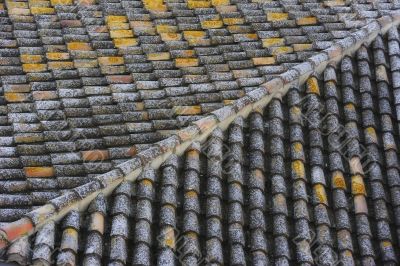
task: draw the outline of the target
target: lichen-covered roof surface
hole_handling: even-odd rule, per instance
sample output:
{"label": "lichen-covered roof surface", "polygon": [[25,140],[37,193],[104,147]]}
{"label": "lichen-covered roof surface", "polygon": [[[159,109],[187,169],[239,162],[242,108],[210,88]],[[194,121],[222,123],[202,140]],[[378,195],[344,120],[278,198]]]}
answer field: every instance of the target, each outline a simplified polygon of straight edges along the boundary
{"label": "lichen-covered roof surface", "polygon": [[398,30],[400,3],[396,1],[376,1],[224,0],[196,1],[190,0],[94,1],[50,0],[0,1],[0,260],[35,265],[194,265],[199,264],[222,265],[337,265],[398,265],[400,258],[400,166],[398,156],[400,124],[400,39]]}

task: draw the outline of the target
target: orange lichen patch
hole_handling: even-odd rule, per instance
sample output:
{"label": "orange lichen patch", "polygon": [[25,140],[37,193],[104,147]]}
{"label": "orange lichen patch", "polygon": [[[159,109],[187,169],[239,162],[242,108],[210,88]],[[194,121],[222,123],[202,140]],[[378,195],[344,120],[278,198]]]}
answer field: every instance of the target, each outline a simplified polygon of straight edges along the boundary
{"label": "orange lichen patch", "polygon": [[30,63],[30,64],[34,63],[38,63],[42,62],[43,57],[40,55],[21,54],[20,57],[22,63]]}
{"label": "orange lichen patch", "polygon": [[221,6],[228,5],[230,4],[230,0],[211,0],[211,4],[214,6]]}
{"label": "orange lichen patch", "polygon": [[347,257],[352,257],[353,256],[351,251],[347,250],[345,250],[345,251],[341,253],[343,255]]}
{"label": "orange lichen patch", "polygon": [[[129,23],[121,22],[109,22],[111,23],[107,23],[108,28],[111,30],[126,30],[130,29],[130,27]],[[102,29],[104,28],[100,28],[98,29]],[[105,31],[107,31],[106,29]]]}
{"label": "orange lichen patch", "polygon": [[149,187],[147,186],[152,186],[153,185],[152,181],[149,180],[149,179],[145,179],[141,181],[140,180],[140,184]]}
{"label": "orange lichen patch", "polygon": [[344,108],[348,110],[353,111],[355,110],[355,107],[353,103],[349,103],[345,105]]}
{"label": "orange lichen patch", "polygon": [[48,7],[31,7],[31,13],[34,15],[41,15],[50,14],[54,14],[55,12],[54,8]]}
{"label": "orange lichen patch", "polygon": [[101,161],[109,159],[109,154],[108,150],[92,150],[88,151],[83,151],[81,152],[83,161]]}
{"label": "orange lichen patch", "polygon": [[313,25],[317,23],[317,21],[316,17],[312,16],[308,16],[310,17],[306,17],[298,18],[296,21],[297,25]]}
{"label": "orange lichen patch", "polygon": [[97,0],[83,0],[79,2],[80,5],[85,6],[95,5],[97,2]]}
{"label": "orange lichen patch", "polygon": [[301,51],[312,50],[312,44],[293,44],[292,46],[294,51],[297,52],[297,51]]}
{"label": "orange lichen patch", "polygon": [[298,142],[294,142],[292,147],[293,147],[294,152],[299,153],[303,151],[303,147],[302,143]]}
{"label": "orange lichen patch", "polygon": [[137,39],[133,38],[118,38],[113,40],[115,47],[120,48],[132,46],[134,46],[138,45],[138,43]]}
{"label": "orange lichen patch", "polygon": [[297,116],[301,114],[302,113],[301,108],[297,106],[294,106],[290,108],[290,114],[293,115]]}
{"label": "orange lichen patch", "polygon": [[10,1],[6,1],[7,8],[10,15],[30,15],[30,12],[29,7],[27,2],[20,2]]}
{"label": "orange lichen patch", "polygon": [[71,43],[67,43],[67,47],[69,50],[73,50],[90,51],[91,49],[91,48],[89,43],[81,42],[69,42]]}
{"label": "orange lichen patch", "polygon": [[24,171],[26,176],[29,177],[52,177],[55,175],[55,171],[53,167],[24,167]]}
{"label": "orange lichen patch", "polygon": [[29,100],[29,94],[25,93],[17,93],[11,92],[8,92],[4,93],[5,100],[8,102],[23,102]]}
{"label": "orange lichen patch", "polygon": [[196,160],[199,158],[199,151],[195,150],[190,150],[187,152],[187,156],[189,159]]}
{"label": "orange lichen patch", "polygon": [[161,25],[156,25],[156,29],[158,33],[175,33],[177,31],[177,27],[176,26],[172,26],[167,24],[159,24]]}
{"label": "orange lichen patch", "polygon": [[106,23],[110,23],[115,22],[122,23],[127,22],[127,17],[125,16],[115,16],[111,15],[106,17]]}
{"label": "orange lichen patch", "polygon": [[73,0],[50,0],[52,6],[57,5],[71,5],[73,4]]}
{"label": "orange lichen patch", "polygon": [[185,193],[185,195],[186,197],[191,198],[195,198],[199,195],[194,191],[192,190]]}
{"label": "orange lichen patch", "polygon": [[263,47],[267,48],[268,47],[284,45],[285,43],[285,42],[284,38],[269,38],[261,40],[263,41]]}
{"label": "orange lichen patch", "polygon": [[283,46],[281,47],[273,47],[269,48],[271,49],[271,54],[274,55],[282,54],[291,53],[293,52],[293,48],[288,46]]}
{"label": "orange lichen patch", "polygon": [[242,18],[224,18],[223,21],[224,24],[227,25],[233,25],[244,24],[244,19]]}
{"label": "orange lichen patch", "polygon": [[189,39],[187,40],[189,45],[192,46],[208,46],[212,45],[210,39]]}
{"label": "orange lichen patch", "polygon": [[296,177],[300,178],[304,178],[305,176],[305,170],[303,162],[300,160],[296,160],[292,162],[291,165],[293,172],[296,176]]}
{"label": "orange lichen patch", "polygon": [[267,15],[267,20],[270,21],[278,21],[287,20],[288,18],[288,13],[274,12],[268,12]]}
{"label": "orange lichen patch", "polygon": [[64,250],[68,249],[72,250],[76,250],[77,249],[78,233],[76,229],[72,228],[66,228],[68,229],[64,229],[62,238],[65,240],[61,242],[60,249]]}
{"label": "orange lichen patch", "polygon": [[317,184],[313,187],[315,195],[318,201],[323,204],[328,205],[327,195],[326,194],[325,187],[321,184]]}
{"label": "orange lichen patch", "polygon": [[223,100],[223,104],[225,105],[229,105],[233,103],[235,101],[233,100]]}
{"label": "orange lichen patch", "polygon": [[201,24],[202,28],[206,29],[210,29],[221,28],[223,25],[223,21],[219,20],[205,20],[207,21],[202,21]]}
{"label": "orange lichen patch", "polygon": [[48,62],[48,65],[49,69],[54,70],[66,69],[70,69],[74,68],[74,63],[70,61],[65,61],[60,62]]}
{"label": "orange lichen patch", "polygon": [[375,129],[372,127],[368,127],[365,129],[364,130],[365,135],[366,135],[371,139],[372,139],[374,143],[377,143],[378,141]]}
{"label": "orange lichen patch", "polygon": [[187,4],[188,4],[188,8],[192,9],[199,8],[207,8],[211,7],[211,2],[209,1],[197,1],[189,0]]}
{"label": "orange lichen patch", "polygon": [[260,65],[270,65],[275,63],[275,58],[273,57],[255,57],[257,58],[252,58],[253,64],[257,66]]}
{"label": "orange lichen patch", "polygon": [[198,59],[196,58],[177,58],[176,57],[175,62],[176,67],[191,67],[198,66]]}
{"label": "orange lichen patch", "polygon": [[346,187],[347,189],[344,177],[342,172],[340,171],[335,171],[332,175],[332,184],[333,188],[337,188],[344,189],[345,191]]}
{"label": "orange lichen patch", "polygon": [[247,33],[249,34],[244,34],[245,37],[249,40],[254,40],[258,39],[258,37],[257,33]]}
{"label": "orange lichen patch", "polygon": [[45,64],[23,64],[22,67],[24,72],[43,72],[47,70],[47,65]]}
{"label": "orange lichen patch", "polygon": [[177,41],[181,40],[182,36],[180,33],[161,33],[160,35],[162,40],[166,42],[169,41]]}
{"label": "orange lichen patch", "polygon": [[143,1],[145,8],[149,10],[149,11],[162,12],[167,10],[167,7],[163,4],[163,0],[143,0]]}
{"label": "orange lichen patch", "polygon": [[245,27],[244,29],[243,25],[229,25],[226,28],[230,33],[235,34],[241,34],[239,35],[244,36],[248,35],[250,36],[254,34],[257,36],[257,34],[255,33],[248,33],[246,34],[242,32],[246,32]]}
{"label": "orange lichen patch", "polygon": [[202,38],[204,38],[206,35],[207,34],[203,31],[183,31],[183,35],[185,39]]}
{"label": "orange lichen patch", "polygon": [[47,55],[46,56],[48,60],[66,60],[70,59],[70,57],[69,53],[50,52],[45,54]]}
{"label": "orange lichen patch", "polygon": [[391,247],[392,245],[393,244],[389,241],[382,241],[381,244],[384,248]]}
{"label": "orange lichen patch", "polygon": [[110,37],[113,38],[126,38],[133,37],[133,33],[132,30],[128,29],[130,30],[111,30],[110,33]]}
{"label": "orange lichen patch", "polygon": [[311,93],[319,95],[320,94],[318,82],[316,78],[314,77],[312,77],[307,80],[307,93]]}
{"label": "orange lichen patch", "polygon": [[101,66],[118,65],[123,65],[124,63],[124,58],[122,57],[115,56],[111,56],[109,57],[100,57],[99,56],[98,61]]}
{"label": "orange lichen patch", "polygon": [[[10,223],[6,223],[1,226],[0,231],[2,231],[6,234],[7,238],[7,242],[11,242],[16,239],[20,237],[24,236],[28,234],[34,230],[34,226],[30,220],[26,218],[24,218]],[[0,249],[2,244],[0,240]]]}
{"label": "orange lichen patch", "polygon": [[89,227],[90,230],[92,231],[96,231],[103,235],[104,231],[104,217],[102,213],[98,212],[95,212],[91,214],[91,221]]}
{"label": "orange lichen patch", "polygon": [[10,1],[6,1],[7,6],[10,11],[10,9],[19,8],[29,8],[28,3],[29,2],[20,2]]}
{"label": "orange lichen patch", "polygon": [[366,195],[366,191],[364,181],[362,176],[360,175],[353,175],[351,178],[351,186],[352,194],[355,195]]}
{"label": "orange lichen patch", "polygon": [[175,106],[173,109],[175,114],[180,115],[195,115],[200,114],[202,113],[200,104],[195,106]]}
{"label": "orange lichen patch", "polygon": [[198,237],[197,233],[191,231],[187,233],[185,233],[185,236],[192,239],[197,239]]}
{"label": "orange lichen patch", "polygon": [[327,86],[335,86],[336,84],[336,82],[332,80],[328,80],[330,81],[326,81],[325,84]]}
{"label": "orange lichen patch", "polygon": [[156,61],[169,60],[170,58],[170,53],[168,52],[161,52],[159,53],[153,53],[147,54],[147,56],[148,60],[152,61]]}
{"label": "orange lichen patch", "polygon": [[175,247],[175,232],[173,227],[169,226],[166,229],[165,233],[163,234],[164,238],[164,245],[170,247],[172,249],[176,248]]}

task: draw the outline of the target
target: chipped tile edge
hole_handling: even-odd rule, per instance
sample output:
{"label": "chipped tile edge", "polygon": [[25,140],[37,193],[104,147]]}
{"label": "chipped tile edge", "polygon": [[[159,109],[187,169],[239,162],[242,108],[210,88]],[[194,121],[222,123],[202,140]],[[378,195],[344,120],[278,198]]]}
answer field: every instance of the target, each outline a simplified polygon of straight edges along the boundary
{"label": "chipped tile edge", "polygon": [[[180,139],[171,147],[167,147],[165,150],[157,144],[152,145],[149,149],[155,148],[162,149],[163,153],[155,155],[145,166],[141,165],[133,167],[130,173],[116,178],[100,189],[91,193],[67,206],[58,211],[54,211],[50,202],[28,213],[18,220],[13,222],[0,224],[0,250],[6,248],[13,242],[22,237],[33,234],[47,223],[51,221],[59,221],[68,213],[72,210],[77,209],[81,211],[85,210],[93,199],[102,192],[106,197],[120,184],[125,180],[133,182],[147,165],[156,169],[172,154],[180,155],[195,142],[204,142],[216,127],[224,130],[238,117],[246,118],[253,110],[259,110],[264,107],[270,102],[272,98],[279,98],[283,97],[291,86],[301,86],[310,76],[322,73],[327,65],[335,65],[339,63],[344,56],[353,54],[361,45],[371,43],[379,34],[384,35],[391,27],[397,27],[400,23],[400,12],[394,12],[389,15],[381,17],[371,22],[352,33],[347,37],[333,43],[331,47],[320,52],[314,55],[302,63],[290,68],[284,73],[275,78],[265,83],[260,85],[260,88],[248,93],[244,96],[238,99],[231,105],[230,114],[220,120],[218,115],[213,112],[188,126],[178,131],[172,137]],[[300,74],[293,80],[286,82],[284,74],[294,70]],[[36,224],[27,214],[33,215],[36,213],[46,218]],[[98,177],[97,180],[101,182],[101,176],[105,176],[114,171],[122,172],[119,164],[112,170]],[[298,69],[295,67],[302,64],[311,65],[311,68]],[[319,62],[312,59],[318,56],[323,56],[328,58]],[[207,123],[204,129],[200,127],[207,121],[212,121]],[[190,133],[189,127],[198,129]],[[39,209],[46,209],[45,213],[39,213]],[[365,35],[364,39],[357,39],[357,37]],[[244,105],[238,102],[243,101]],[[187,136],[184,139],[180,136]],[[247,97],[247,101],[242,100]],[[128,161],[135,160],[135,156],[134,158]],[[43,208],[47,206],[51,208]]]}

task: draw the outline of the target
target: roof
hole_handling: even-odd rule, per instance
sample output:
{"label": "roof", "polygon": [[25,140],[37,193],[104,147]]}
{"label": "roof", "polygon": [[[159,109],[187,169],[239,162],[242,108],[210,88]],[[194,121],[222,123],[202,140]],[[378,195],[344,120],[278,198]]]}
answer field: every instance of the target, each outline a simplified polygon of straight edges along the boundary
{"label": "roof", "polygon": [[[295,264],[332,263],[339,260],[348,265],[359,263],[398,264],[398,213],[397,102],[399,46],[397,4],[329,1],[322,3],[286,1],[244,3],[224,1],[159,2],[155,1],[84,1],[77,5],[69,1],[29,1],[0,4],[3,33],[0,48],[3,65],[0,69],[2,92],[2,138],[0,213],[3,259],[24,264],[90,265],[105,262],[116,265],[133,264],[143,265],[206,262],[213,264]],[[325,127],[330,130],[339,129],[332,134],[324,132]],[[325,107],[321,113],[312,106]]]}

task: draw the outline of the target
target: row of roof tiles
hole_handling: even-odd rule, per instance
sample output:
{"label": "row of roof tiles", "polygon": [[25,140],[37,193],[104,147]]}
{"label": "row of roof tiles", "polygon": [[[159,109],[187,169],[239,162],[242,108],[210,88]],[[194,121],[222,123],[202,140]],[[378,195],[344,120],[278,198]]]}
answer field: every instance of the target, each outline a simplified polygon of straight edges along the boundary
{"label": "row of roof tiles", "polygon": [[[4,38],[2,42],[5,66],[1,68],[5,105],[2,110],[4,125],[1,129],[4,155],[0,163],[4,170],[7,188],[13,182],[18,185],[16,191],[7,190],[11,200],[0,208],[4,221],[13,220],[32,206],[39,205],[56,196],[64,189],[69,189],[85,182],[93,175],[104,173],[131,156],[130,143],[152,143],[161,139],[163,135],[154,131],[167,131],[184,126],[198,116],[223,106],[222,99],[229,100],[242,96],[244,92],[265,81],[262,75],[282,72],[284,68],[264,64],[289,63],[293,55],[264,56],[285,43],[292,45],[294,51],[300,55],[302,49],[311,49],[310,43],[301,43],[309,39],[315,42],[333,37],[324,30],[336,28],[343,31],[331,35],[340,38],[350,25],[335,24],[338,12],[350,13],[352,9],[340,3],[326,3],[332,9],[309,10],[322,6],[315,3],[298,4],[293,1],[281,7],[279,3],[263,4],[251,4],[220,2],[212,3],[213,8],[192,9],[189,3],[148,3],[125,1],[100,2],[86,1],[76,5],[72,1],[8,2],[2,7]],[[151,17],[153,10],[163,7],[163,17]],[[378,10],[390,10],[397,6],[381,4]],[[17,199],[21,205],[20,209],[9,209],[11,205],[18,206]],[[313,52],[307,51],[300,59],[307,57]],[[316,25],[317,19],[309,15],[317,16],[322,25]],[[301,28],[289,28],[296,22]],[[206,73],[214,83],[208,83]],[[217,26],[222,22],[227,29]],[[364,9],[375,8],[366,4]],[[206,69],[196,67],[204,64]],[[325,14],[322,18],[317,13]],[[170,100],[161,99],[167,96]]]}
{"label": "row of roof tiles", "polygon": [[[246,120],[237,116],[225,134],[219,129],[215,129],[203,146],[196,142],[188,147],[183,158],[173,155],[164,162],[160,171],[145,169],[135,183],[125,182],[115,189],[108,205],[101,193],[92,201],[86,215],[74,210],[66,216],[61,224],[47,223],[33,239],[21,238],[10,247],[7,257],[11,261],[53,264],[99,264],[103,259],[111,264],[170,265],[180,264],[189,265],[205,262],[216,265],[227,263],[236,265],[272,263],[282,265],[319,263],[329,265],[340,262],[346,265],[397,265],[398,259],[399,231],[398,192],[400,187],[399,162],[397,156],[397,142],[393,140],[398,131],[392,125],[399,122],[394,112],[399,103],[389,89],[392,85],[397,89],[396,67],[391,68],[400,55],[393,52],[399,45],[398,29],[392,29],[389,33],[390,50],[385,52],[383,40],[379,35],[371,48],[361,47],[354,58],[345,57],[337,70],[332,66],[327,67],[322,78],[311,77],[305,86],[291,87],[284,99],[273,99],[264,111],[253,111]],[[370,159],[362,163],[360,159],[366,159],[360,147],[367,149]],[[81,219],[88,219],[88,225],[82,225]],[[58,248],[55,258],[51,256],[53,250]],[[60,245],[54,242],[61,235]],[[329,132],[321,131],[326,125]],[[373,119],[367,119],[371,111]],[[392,79],[386,77],[391,71]],[[390,105],[388,113],[385,102]],[[57,234],[56,226],[62,230]],[[32,257],[28,251],[33,248]]]}
{"label": "row of roof tiles", "polygon": [[[226,119],[234,117],[234,113],[240,111],[239,114],[244,114],[248,113],[252,102],[256,102],[256,106],[265,105],[263,96],[268,96],[283,85],[300,78],[300,84],[310,74],[313,68],[320,66],[321,62],[327,61],[331,58],[336,61],[342,57],[341,51],[346,50],[354,45],[361,45],[361,41],[356,42],[356,37],[364,36],[369,37],[377,33],[381,30],[385,32],[392,23],[391,17],[385,17],[379,20],[380,24],[376,22],[370,24],[359,31],[353,34],[355,37],[349,37],[340,42],[335,46],[312,58],[307,62],[303,63],[282,75],[282,78],[272,80],[263,87],[253,91],[230,106],[225,107],[213,113],[213,115],[204,118],[194,123],[190,126],[178,132],[177,136],[172,137],[160,142],[160,144],[144,151],[138,154],[136,158],[118,166],[119,170],[117,169],[100,176],[94,178],[101,182],[93,181],[66,193],[62,196],[51,201],[51,205],[46,205],[32,212],[28,215],[35,225],[39,225],[49,217],[53,216],[53,211],[64,211],[64,207],[70,208],[72,203],[77,201],[79,197],[83,198],[95,191],[98,191],[101,187],[106,188],[115,181],[119,183],[123,175],[128,175],[128,179],[133,178],[137,175],[140,164],[145,165],[153,159],[161,155],[174,147],[180,142],[186,143],[178,150],[183,151],[198,133],[201,133],[200,140],[215,128],[217,121],[226,122]],[[12,240],[15,236],[13,231],[6,228],[4,231],[9,235],[8,239]],[[32,227],[28,225],[19,233],[31,231]],[[153,161],[153,166],[159,165],[160,161]],[[275,89],[270,91],[268,87]],[[132,171],[137,173],[132,175]],[[13,223],[10,227],[13,228]]]}

